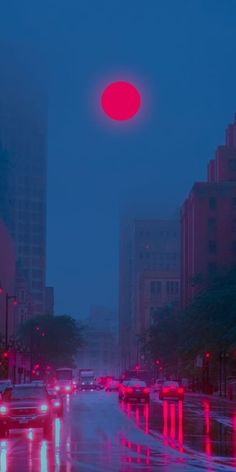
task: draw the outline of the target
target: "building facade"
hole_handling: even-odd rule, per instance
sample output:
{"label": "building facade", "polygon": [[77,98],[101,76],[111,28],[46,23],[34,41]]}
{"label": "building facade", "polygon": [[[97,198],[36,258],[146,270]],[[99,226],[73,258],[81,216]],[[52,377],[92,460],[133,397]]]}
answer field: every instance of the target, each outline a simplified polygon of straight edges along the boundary
{"label": "building facade", "polygon": [[117,324],[117,316],[115,312],[104,307],[93,305],[91,308],[89,317],[86,322],[84,335],[85,343],[81,351],[78,356],[78,364],[79,368],[91,368],[95,370],[97,376],[110,375],[116,376],[118,373],[118,347]]}
{"label": "building facade", "polygon": [[2,178],[0,205],[0,212],[6,223],[15,242],[16,250],[17,267],[21,274],[24,279],[32,299],[32,314],[39,315],[44,313],[45,295],[46,249],[46,199],[47,177],[47,107],[44,94],[36,86],[33,91],[30,79],[20,67],[13,71],[6,67],[1,67],[0,88],[0,157],[2,162],[1,167],[4,171],[4,179]]}
{"label": "building facade", "polygon": [[181,210],[181,303],[184,308],[190,303],[209,274],[218,269],[229,268],[236,263],[236,115],[235,120],[227,129],[225,143],[216,150],[215,158],[210,161],[208,167],[208,181],[195,183]]}
{"label": "building facade", "polygon": [[136,363],[139,357],[139,340],[151,326],[154,315],[159,309],[167,304],[175,304],[179,301],[180,257],[180,245],[179,222],[174,220],[134,220],[123,224],[121,228],[119,272],[119,343],[120,365],[121,370],[131,367]]}

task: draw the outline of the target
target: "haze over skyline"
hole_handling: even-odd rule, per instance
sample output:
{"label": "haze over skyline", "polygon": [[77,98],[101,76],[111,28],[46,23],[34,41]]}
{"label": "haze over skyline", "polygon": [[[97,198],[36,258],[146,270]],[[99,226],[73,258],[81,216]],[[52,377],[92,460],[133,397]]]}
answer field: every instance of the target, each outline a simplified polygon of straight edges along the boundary
{"label": "haze over skyline", "polygon": [[[108,0],[84,2],[60,0],[49,6],[44,1],[37,7],[27,0],[19,3],[15,0],[3,5],[0,21],[0,49],[9,47],[19,53],[19,62],[29,60],[34,79],[34,65],[38,62],[36,79],[48,84],[49,115],[48,212],[48,259],[47,282],[55,286],[56,313],[66,313],[84,317],[93,303],[116,307],[118,284],[118,247],[120,219],[125,212],[138,217],[177,217],[178,209],[189,192],[194,181],[205,179],[206,163],[213,155],[217,146],[224,142],[224,131],[236,111],[235,85],[236,81],[235,2],[205,1],[191,2],[183,1],[151,1],[143,8],[143,1],[121,1],[117,4]],[[132,77],[141,88],[145,98],[143,112],[132,126],[116,126],[95,113],[101,84],[122,76],[125,80]]]}

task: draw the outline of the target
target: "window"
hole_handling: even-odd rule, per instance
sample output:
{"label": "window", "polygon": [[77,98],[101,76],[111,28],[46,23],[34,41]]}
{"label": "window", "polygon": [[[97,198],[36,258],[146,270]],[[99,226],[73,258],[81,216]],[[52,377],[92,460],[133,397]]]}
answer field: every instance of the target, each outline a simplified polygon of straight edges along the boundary
{"label": "window", "polygon": [[212,218],[208,219],[208,227],[209,231],[215,231],[216,229],[216,220],[215,218]]}
{"label": "window", "polygon": [[166,284],[166,290],[167,294],[172,295],[178,295],[179,291],[179,282],[175,281],[167,281]]}
{"label": "window", "polygon": [[216,208],[216,198],[214,197],[210,197],[209,200],[209,207],[211,210],[215,210]]}
{"label": "window", "polygon": [[208,253],[211,254],[216,254],[216,241],[212,240],[211,240],[209,241],[208,242]]}

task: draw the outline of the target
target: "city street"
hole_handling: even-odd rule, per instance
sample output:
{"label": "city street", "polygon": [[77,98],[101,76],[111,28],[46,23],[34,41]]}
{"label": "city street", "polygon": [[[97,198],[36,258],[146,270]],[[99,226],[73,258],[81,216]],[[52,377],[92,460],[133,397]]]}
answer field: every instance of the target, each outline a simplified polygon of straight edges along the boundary
{"label": "city street", "polygon": [[169,472],[180,471],[208,471],[235,470],[236,464],[236,407],[223,401],[220,405],[218,400],[210,400],[194,395],[188,395],[184,402],[160,402],[155,394],[150,405],[119,404],[116,394],[103,392],[83,392],[65,400],[65,412],[63,420],[55,419],[52,440],[48,441],[43,439],[41,430],[10,431],[10,438],[0,440],[0,472],[55,472],[118,471],[122,472],[139,471],[150,472],[154,470]]}

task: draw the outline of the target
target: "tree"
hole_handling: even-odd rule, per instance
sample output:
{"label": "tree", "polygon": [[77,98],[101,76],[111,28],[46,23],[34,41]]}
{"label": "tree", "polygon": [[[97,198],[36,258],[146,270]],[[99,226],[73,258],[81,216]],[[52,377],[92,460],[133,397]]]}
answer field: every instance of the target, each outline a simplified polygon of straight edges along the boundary
{"label": "tree", "polygon": [[[235,354],[236,352],[236,268],[230,270],[226,271],[222,270],[210,275],[204,280],[204,284],[200,283],[198,294],[186,310],[175,313],[163,308],[158,314],[155,324],[151,327],[149,335],[150,339],[149,344],[153,360],[157,358],[162,360],[162,363],[166,365],[167,372],[176,371],[181,370],[182,375],[188,375],[193,374],[195,361],[198,355],[204,355],[205,352],[211,352],[211,366],[216,373],[219,362],[219,356],[222,351]],[[229,364],[235,362],[229,359]],[[198,285],[198,281],[194,282]]]}
{"label": "tree", "polygon": [[75,357],[82,344],[82,335],[83,327],[74,319],[66,314],[62,316],[38,316],[28,321],[21,326],[19,332],[19,339],[25,346],[30,353],[34,363],[37,362],[43,367],[49,364],[53,367],[60,367],[64,366],[73,367]]}

